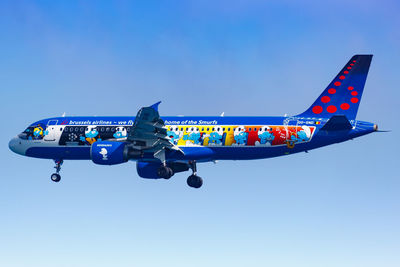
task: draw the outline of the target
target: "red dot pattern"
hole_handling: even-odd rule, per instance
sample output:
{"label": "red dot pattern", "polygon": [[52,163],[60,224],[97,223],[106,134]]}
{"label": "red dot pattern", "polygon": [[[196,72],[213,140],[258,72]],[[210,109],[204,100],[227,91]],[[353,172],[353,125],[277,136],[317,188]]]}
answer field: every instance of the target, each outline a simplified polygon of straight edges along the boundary
{"label": "red dot pattern", "polygon": [[324,96],[321,98],[321,102],[326,103],[327,103],[331,100],[329,96]]}
{"label": "red dot pattern", "polygon": [[335,94],[336,93],[336,89],[332,88],[330,88],[329,90],[328,88],[328,93],[331,94]]}
{"label": "red dot pattern", "polygon": [[350,106],[348,103],[342,103],[340,106],[341,109],[343,110],[347,110],[351,107]]}
{"label": "red dot pattern", "polygon": [[336,112],[337,110],[336,106],[332,105],[331,105],[327,107],[327,112],[332,113]]}
{"label": "red dot pattern", "polygon": [[[352,91],[355,88],[352,86],[348,86],[347,90],[351,91],[352,98],[350,100],[351,103],[355,104],[359,102],[359,98],[358,98],[354,96],[358,96],[358,92],[356,91]],[[321,105],[317,105],[312,108],[312,112],[316,114],[321,114],[324,110],[324,109]],[[330,106],[326,107],[326,112],[331,113],[336,113],[338,108],[334,105],[328,105]],[[349,74],[349,72],[355,64],[357,60],[354,60],[345,68],[348,69],[343,71],[343,74]],[[327,96],[322,96],[320,100],[324,104],[328,103],[331,101],[331,97]],[[349,103],[342,103],[339,107],[343,110],[349,110],[351,106],[350,105]],[[337,90],[338,89],[332,88],[330,88],[326,91],[331,95],[332,95],[336,94]],[[334,84],[336,86],[341,86],[341,82],[339,81],[335,81]],[[339,75],[339,80],[343,80],[347,77],[343,75]]]}
{"label": "red dot pattern", "polygon": [[323,108],[322,107],[317,105],[318,106],[314,106],[312,109],[313,113],[318,114],[320,114],[323,110]]}

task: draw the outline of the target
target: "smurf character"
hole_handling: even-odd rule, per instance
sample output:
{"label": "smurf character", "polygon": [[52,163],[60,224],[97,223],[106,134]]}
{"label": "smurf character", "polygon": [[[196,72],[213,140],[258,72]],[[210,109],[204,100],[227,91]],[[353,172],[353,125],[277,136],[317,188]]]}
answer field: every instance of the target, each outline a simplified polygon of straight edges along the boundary
{"label": "smurf character", "polygon": [[286,141],[288,148],[293,148],[295,145],[295,143],[309,141],[311,136],[311,129],[307,126],[302,126],[302,130],[298,131],[297,134],[297,138],[295,134],[291,134],[290,139]]}
{"label": "smurf character", "polygon": [[273,135],[272,129],[271,127],[265,126],[266,127],[261,127],[258,132],[258,136],[260,140],[255,142],[255,145],[258,146],[264,145],[265,146],[271,146],[272,144],[272,142],[275,138],[274,133]]}
{"label": "smurf character", "polygon": [[242,145],[242,146],[246,145],[248,136],[248,133],[245,132],[245,127],[243,126],[238,126],[234,131],[234,140],[237,142],[232,145]]}
{"label": "smurf character", "polygon": [[106,148],[101,148],[101,151],[99,153],[103,156],[102,160],[108,160],[107,153],[108,155],[108,152]]}
{"label": "smurf character", "polygon": [[33,139],[39,139],[43,138],[44,135],[48,134],[48,131],[44,131],[42,127],[40,126],[38,126],[33,129]]}
{"label": "smurf character", "polygon": [[306,126],[302,126],[302,130],[298,132],[297,133],[297,137],[298,135],[297,140],[299,142],[305,142],[310,140],[311,135],[311,131],[310,127]]}
{"label": "smurf character", "polygon": [[213,132],[209,134],[209,140],[208,144],[211,145],[222,145],[223,131],[222,127],[218,127],[220,126],[216,127],[215,128]]}
{"label": "smurf character", "polygon": [[101,141],[101,138],[98,137],[99,134],[96,128],[97,127],[87,127],[85,131],[85,136],[80,136],[80,141],[81,141],[89,145],[91,145],[95,142],[97,141]]}
{"label": "smurf character", "polygon": [[177,145],[178,141],[182,138],[183,134],[183,132],[179,130],[179,127],[177,126],[171,126],[169,130],[168,132],[167,130],[167,135],[170,139],[173,144]]}
{"label": "smurf character", "polygon": [[183,140],[186,140],[186,145],[189,146],[194,144],[195,145],[200,145],[200,140],[201,136],[200,131],[197,127],[191,127],[187,129],[187,133],[184,137],[183,135]]}
{"label": "smurf character", "polygon": [[117,139],[126,138],[127,136],[127,131],[125,127],[116,127],[116,131],[113,135],[113,137]]}

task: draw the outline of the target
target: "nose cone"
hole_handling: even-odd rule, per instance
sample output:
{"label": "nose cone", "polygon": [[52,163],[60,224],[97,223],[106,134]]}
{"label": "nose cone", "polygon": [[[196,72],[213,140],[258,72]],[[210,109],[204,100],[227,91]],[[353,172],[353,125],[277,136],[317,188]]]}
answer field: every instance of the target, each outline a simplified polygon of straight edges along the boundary
{"label": "nose cone", "polygon": [[10,150],[14,152],[15,153],[22,155],[25,155],[25,149],[20,138],[14,137],[9,142],[9,146]]}

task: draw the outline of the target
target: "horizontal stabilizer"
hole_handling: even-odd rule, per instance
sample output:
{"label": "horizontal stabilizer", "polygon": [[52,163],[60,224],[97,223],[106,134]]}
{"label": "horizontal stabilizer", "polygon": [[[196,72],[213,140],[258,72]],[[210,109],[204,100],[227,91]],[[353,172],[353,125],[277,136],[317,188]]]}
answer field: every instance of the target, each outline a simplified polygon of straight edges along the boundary
{"label": "horizontal stabilizer", "polygon": [[325,124],[321,129],[321,130],[326,131],[339,131],[348,130],[352,129],[352,126],[346,116],[342,115],[335,115],[337,116],[332,116]]}

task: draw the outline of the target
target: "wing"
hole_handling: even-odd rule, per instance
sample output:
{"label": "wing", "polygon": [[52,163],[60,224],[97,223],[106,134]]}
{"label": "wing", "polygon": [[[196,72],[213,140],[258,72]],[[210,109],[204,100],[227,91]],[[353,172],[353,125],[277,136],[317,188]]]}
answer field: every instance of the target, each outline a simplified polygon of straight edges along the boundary
{"label": "wing", "polygon": [[163,163],[165,160],[165,150],[170,149],[179,151],[183,154],[182,150],[171,142],[167,135],[167,129],[165,125],[163,120],[160,118],[158,110],[158,105],[162,102],[160,101],[151,106],[141,108],[137,114],[134,124],[131,127],[127,140],[129,143],[130,141],[135,148],[144,152],[149,152],[154,153],[154,157],[159,158]]}

